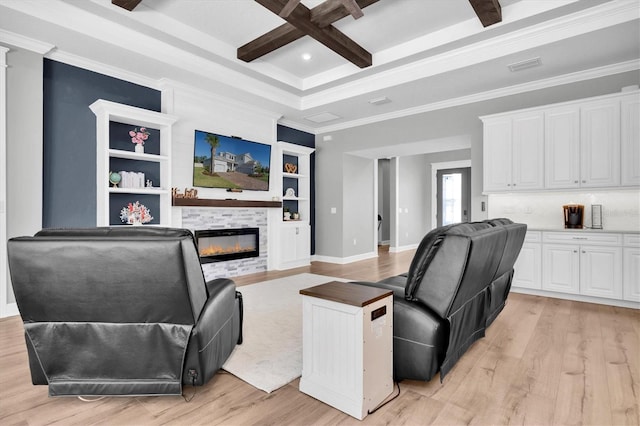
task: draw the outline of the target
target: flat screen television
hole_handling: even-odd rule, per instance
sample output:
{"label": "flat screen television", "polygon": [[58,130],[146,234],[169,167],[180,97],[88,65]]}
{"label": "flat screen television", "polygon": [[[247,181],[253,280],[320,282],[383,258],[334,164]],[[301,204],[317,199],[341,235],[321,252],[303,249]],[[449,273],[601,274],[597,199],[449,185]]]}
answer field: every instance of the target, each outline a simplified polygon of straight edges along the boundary
{"label": "flat screen television", "polygon": [[271,149],[271,145],[246,140],[236,137],[226,136],[195,129],[194,148],[193,187],[218,188],[263,191],[269,190],[269,184]]}

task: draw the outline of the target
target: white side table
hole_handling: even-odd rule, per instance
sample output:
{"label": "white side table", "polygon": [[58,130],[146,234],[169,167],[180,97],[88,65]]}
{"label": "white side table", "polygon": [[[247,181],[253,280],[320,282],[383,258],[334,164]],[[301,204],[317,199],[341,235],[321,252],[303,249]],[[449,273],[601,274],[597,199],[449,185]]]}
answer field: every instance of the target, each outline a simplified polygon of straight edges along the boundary
{"label": "white side table", "polygon": [[336,281],[301,290],[303,309],[303,368],[299,387],[301,391],[338,409],[360,420],[392,393],[393,389],[393,302],[392,291]]}

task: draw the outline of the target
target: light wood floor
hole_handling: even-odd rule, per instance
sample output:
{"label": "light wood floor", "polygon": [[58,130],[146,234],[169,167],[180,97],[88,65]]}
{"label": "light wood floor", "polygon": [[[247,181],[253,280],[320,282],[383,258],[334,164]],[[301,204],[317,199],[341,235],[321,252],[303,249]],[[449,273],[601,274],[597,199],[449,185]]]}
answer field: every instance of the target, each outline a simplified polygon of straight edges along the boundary
{"label": "light wood floor", "polygon": [[[438,377],[429,382],[401,382],[401,396],[361,422],[298,391],[298,380],[270,394],[258,390],[227,373],[220,372],[206,385],[197,389],[197,395],[189,404],[180,397],[109,398],[89,403],[73,398],[48,398],[46,386],[31,386],[21,320],[17,317],[0,320],[0,425],[72,424],[87,425],[205,424],[210,425],[328,425],[341,424],[442,425],[475,424],[481,425],[522,424],[542,425],[553,424],[636,425],[640,423],[638,403],[640,396],[640,313],[634,310],[511,293],[505,309],[487,331],[487,336],[473,345],[441,384]],[[318,263],[291,271],[262,273],[237,279],[238,286],[302,272],[309,272],[358,280],[375,280],[407,271],[413,252],[396,254],[382,253],[379,258],[342,266]],[[185,386],[185,394],[190,395],[193,388]]]}

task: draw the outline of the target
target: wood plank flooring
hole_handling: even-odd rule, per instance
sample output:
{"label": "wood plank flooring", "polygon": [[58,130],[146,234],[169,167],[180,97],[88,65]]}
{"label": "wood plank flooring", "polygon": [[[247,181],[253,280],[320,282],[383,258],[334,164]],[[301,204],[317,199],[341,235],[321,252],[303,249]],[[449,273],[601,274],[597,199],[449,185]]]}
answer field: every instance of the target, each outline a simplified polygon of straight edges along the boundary
{"label": "wood plank flooring", "polygon": [[[258,390],[227,373],[220,372],[187,403],[180,397],[107,398],[94,402],[84,402],[75,398],[48,398],[46,386],[31,385],[21,320],[17,317],[0,320],[0,425],[200,425],[350,425],[354,424],[393,425],[465,424],[486,425],[519,424],[542,425],[638,425],[640,390],[640,311],[512,293],[504,310],[488,330],[486,336],[471,347],[441,384],[438,377],[428,382],[403,381],[400,396],[361,422],[300,392],[297,380],[270,394]],[[239,286],[304,272],[308,272],[357,280],[376,280],[407,271],[413,252],[391,253],[381,251],[379,258],[345,265],[335,265],[317,262],[308,267],[282,272],[269,272],[236,278]],[[193,388],[185,387],[185,395],[191,395]]]}

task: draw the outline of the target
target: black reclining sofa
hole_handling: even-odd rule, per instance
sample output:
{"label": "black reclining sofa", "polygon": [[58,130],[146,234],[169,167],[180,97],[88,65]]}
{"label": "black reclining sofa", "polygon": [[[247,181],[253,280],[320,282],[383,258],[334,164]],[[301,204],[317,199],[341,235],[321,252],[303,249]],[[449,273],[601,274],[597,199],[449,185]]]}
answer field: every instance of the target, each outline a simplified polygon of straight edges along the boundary
{"label": "black reclining sofa", "polygon": [[526,232],[526,225],[515,223],[508,219],[493,219],[480,222],[455,224],[435,229],[428,233],[421,242],[412,261],[408,273],[383,280],[377,283],[355,282],[360,284],[393,290],[394,306],[393,326],[394,332],[393,356],[394,360],[394,377],[396,381],[407,379],[428,381],[439,371],[442,380],[473,343],[485,335],[485,330],[503,309],[510,289],[513,276],[513,266],[520,252]]}
{"label": "black reclining sofa", "polygon": [[49,385],[49,396],[94,395],[180,395],[184,384],[203,385],[216,373],[242,338],[242,300],[232,280],[216,279],[205,283],[193,235],[188,230],[147,227],[115,227],[86,229],[44,230],[31,237],[12,238],[7,244],[11,279],[18,307],[23,320],[32,381],[36,385]]}

